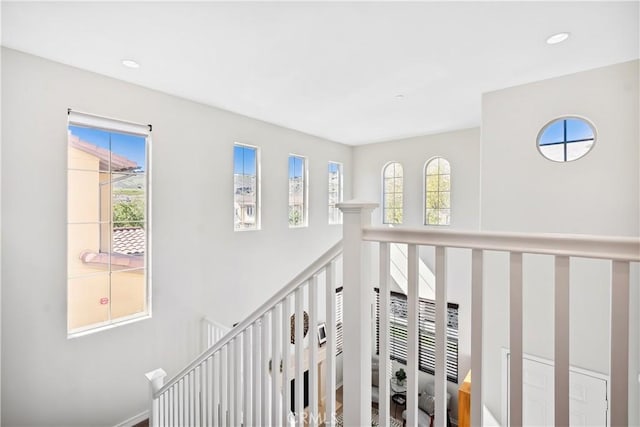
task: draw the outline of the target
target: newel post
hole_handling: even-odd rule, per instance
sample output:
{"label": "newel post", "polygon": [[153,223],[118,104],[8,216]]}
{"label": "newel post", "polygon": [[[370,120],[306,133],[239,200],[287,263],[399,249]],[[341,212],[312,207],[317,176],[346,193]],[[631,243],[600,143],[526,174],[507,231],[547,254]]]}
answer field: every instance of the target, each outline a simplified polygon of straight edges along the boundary
{"label": "newel post", "polygon": [[378,207],[377,203],[351,201],[336,205],[343,211],[343,413],[345,426],[371,426],[371,355],[372,341],[371,314],[372,284],[370,279],[371,271],[371,244],[362,241],[362,228],[371,224],[371,211]]}
{"label": "newel post", "polygon": [[151,427],[155,427],[159,425],[159,421],[158,417],[159,413],[159,406],[158,401],[154,398],[155,394],[162,388],[164,384],[164,380],[167,374],[162,368],[146,373],[145,376],[148,379],[150,387],[150,402],[149,425]]}

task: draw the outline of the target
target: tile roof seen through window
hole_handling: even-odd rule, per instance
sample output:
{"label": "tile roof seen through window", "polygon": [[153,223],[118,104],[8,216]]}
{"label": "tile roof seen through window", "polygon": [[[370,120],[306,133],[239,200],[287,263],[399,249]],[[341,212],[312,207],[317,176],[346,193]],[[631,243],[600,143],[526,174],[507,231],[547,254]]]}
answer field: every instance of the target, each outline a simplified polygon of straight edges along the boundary
{"label": "tile roof seen through window", "polygon": [[113,231],[113,252],[130,255],[135,255],[144,254],[145,250],[146,237],[144,228],[138,227],[127,227],[125,228],[115,228]]}

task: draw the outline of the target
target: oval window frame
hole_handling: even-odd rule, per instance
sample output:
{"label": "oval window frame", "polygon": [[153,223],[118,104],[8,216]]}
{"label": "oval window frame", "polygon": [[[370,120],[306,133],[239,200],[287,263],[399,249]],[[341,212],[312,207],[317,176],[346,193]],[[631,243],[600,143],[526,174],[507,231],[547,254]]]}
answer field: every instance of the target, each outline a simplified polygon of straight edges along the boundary
{"label": "oval window frame", "polygon": [[[536,137],[535,142],[536,148],[539,154],[546,160],[556,163],[570,163],[579,160],[583,158],[592,152],[598,140],[598,135],[597,128],[591,120],[583,116],[577,115],[562,115],[564,116],[559,116],[547,122],[539,131]],[[540,139],[544,133],[550,126],[559,121],[568,119],[577,119],[587,124],[593,133],[593,141],[592,145],[585,153],[580,156],[570,160],[557,160],[547,157],[540,148]]]}

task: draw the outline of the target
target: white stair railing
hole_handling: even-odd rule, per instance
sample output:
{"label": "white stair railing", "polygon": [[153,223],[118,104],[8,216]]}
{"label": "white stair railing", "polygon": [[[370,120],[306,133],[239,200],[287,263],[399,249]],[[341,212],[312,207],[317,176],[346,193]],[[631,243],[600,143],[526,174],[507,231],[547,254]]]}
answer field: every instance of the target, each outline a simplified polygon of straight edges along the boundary
{"label": "white stair railing", "polygon": [[[147,375],[152,383],[151,426],[246,426],[317,425],[321,414],[331,426],[336,414],[335,387],[336,320],[335,305],[335,260],[343,252],[343,418],[345,426],[371,426],[372,283],[370,250],[373,243],[379,245],[380,333],[379,342],[380,364],[389,359],[390,243],[407,244],[408,317],[407,392],[407,426],[416,426],[418,419],[418,320],[419,246],[435,247],[435,426],[445,427],[447,418],[446,396],[447,254],[449,247],[470,250],[471,270],[471,367],[472,373],[471,426],[483,426],[482,369],[483,325],[482,314],[484,254],[487,250],[509,253],[509,300],[510,392],[508,425],[520,427],[523,423],[522,373],[523,254],[541,254],[555,256],[555,425],[569,425],[569,269],[572,258],[590,258],[610,261],[611,268],[610,409],[610,426],[628,426],[629,300],[630,264],[640,262],[640,239],[620,237],[449,231],[427,229],[371,227],[370,212],[378,205],[370,203],[350,202],[338,204],[343,213],[343,240],[334,246],[166,384],[162,385],[164,373],[157,370]],[[310,337],[315,338],[319,279],[325,276],[327,340],[323,355],[316,339],[309,339],[305,349],[303,337],[303,322],[295,321],[295,345],[291,353],[289,316],[293,310],[296,319],[301,319],[306,306],[310,319]],[[390,375],[387,369],[379,369],[379,426],[390,426]],[[302,378],[308,366],[315,366],[321,357],[326,357],[325,384],[321,389],[316,369],[309,369],[309,407],[303,416],[303,381],[296,381],[292,397],[290,380]],[[271,372],[277,369],[277,360],[282,360],[280,374]],[[295,396],[295,409],[289,407]]]}
{"label": "white stair railing", "polygon": [[[248,317],[237,325],[168,382],[163,384],[163,372],[148,373],[152,389],[150,426],[245,426],[318,425],[320,420],[326,420],[329,426],[335,419],[335,390],[336,386],[335,367],[336,346],[335,341],[335,263],[342,251],[342,242],[338,242]],[[327,341],[321,350],[316,335],[316,325],[318,317],[319,276],[324,277],[327,332]],[[307,345],[305,349],[304,321],[295,321],[295,346],[290,343],[291,308],[295,308],[295,319],[305,319],[305,311],[309,316]],[[308,369],[309,410],[304,411],[304,380],[294,382],[295,409],[291,411],[291,380],[302,379]],[[322,358],[324,365],[324,378],[318,378],[318,369],[312,369]]]}
{"label": "white stair railing", "polygon": [[210,348],[216,343],[225,335],[231,330],[231,327],[226,326],[207,317],[202,319],[202,331],[203,335],[202,340],[202,351],[205,351]]}
{"label": "white stair railing", "polygon": [[[449,248],[469,249],[471,257],[471,369],[473,373],[471,396],[471,426],[482,426],[482,351],[483,339],[482,308],[484,251],[501,251],[509,254],[509,341],[511,356],[508,419],[502,423],[519,427],[523,425],[522,317],[523,313],[523,254],[542,254],[555,256],[555,413],[555,426],[569,426],[569,269],[572,258],[589,258],[609,261],[611,266],[610,383],[610,426],[628,426],[629,307],[630,263],[640,263],[640,238],[575,235],[448,231],[399,227],[370,227],[369,212],[377,205],[358,202],[340,204],[344,214],[343,257],[345,287],[344,296],[344,425],[371,425],[369,396],[370,387],[366,373],[370,371],[370,361],[363,356],[370,347],[371,323],[366,321],[367,293],[370,289],[368,244],[379,244],[380,332],[380,363],[389,358],[389,331],[388,316],[390,281],[390,243],[408,244],[407,275],[408,279],[407,426],[416,426],[418,421],[418,271],[420,246],[435,247],[436,320],[435,325],[435,409],[434,426],[445,427],[447,422],[446,390],[447,252]],[[389,426],[390,405],[389,373],[381,368],[379,382],[379,410],[381,426]]]}

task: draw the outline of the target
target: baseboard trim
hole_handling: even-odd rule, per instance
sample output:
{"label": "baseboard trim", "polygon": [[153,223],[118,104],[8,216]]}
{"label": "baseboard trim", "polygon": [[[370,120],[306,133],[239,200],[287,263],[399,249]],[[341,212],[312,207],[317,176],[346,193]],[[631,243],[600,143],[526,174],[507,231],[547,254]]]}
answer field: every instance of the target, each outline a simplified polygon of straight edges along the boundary
{"label": "baseboard trim", "polygon": [[120,423],[113,427],[131,427],[149,418],[149,410],[146,410]]}

